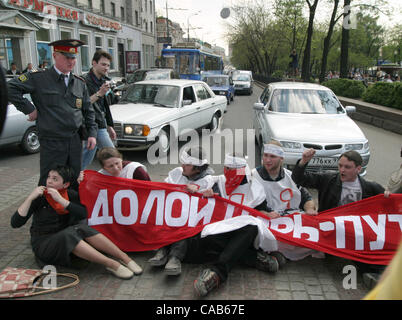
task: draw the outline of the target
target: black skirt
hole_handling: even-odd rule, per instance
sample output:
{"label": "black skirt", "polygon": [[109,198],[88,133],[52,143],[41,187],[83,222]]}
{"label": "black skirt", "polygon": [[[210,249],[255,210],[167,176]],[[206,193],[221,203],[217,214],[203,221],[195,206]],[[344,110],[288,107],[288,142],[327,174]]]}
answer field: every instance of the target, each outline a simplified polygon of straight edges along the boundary
{"label": "black skirt", "polygon": [[95,235],[99,233],[98,231],[83,223],[79,223],[68,227],[58,232],[49,235],[37,236],[32,236],[32,246],[34,254],[44,263],[69,267],[71,266],[71,256],[72,252],[79,242],[84,239]]}

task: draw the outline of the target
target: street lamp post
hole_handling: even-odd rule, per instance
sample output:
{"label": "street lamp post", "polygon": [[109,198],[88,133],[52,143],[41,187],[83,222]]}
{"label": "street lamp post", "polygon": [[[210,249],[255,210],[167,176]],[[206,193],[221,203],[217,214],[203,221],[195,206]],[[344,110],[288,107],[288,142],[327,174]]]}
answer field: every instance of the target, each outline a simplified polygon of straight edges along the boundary
{"label": "street lamp post", "polygon": [[200,11],[196,11],[198,12],[194,13],[187,18],[187,36],[188,34],[187,38],[187,42],[189,42],[189,37],[190,39],[189,34],[189,28],[190,30],[189,25],[189,21],[190,17],[197,15],[199,15],[197,14],[201,12]]}

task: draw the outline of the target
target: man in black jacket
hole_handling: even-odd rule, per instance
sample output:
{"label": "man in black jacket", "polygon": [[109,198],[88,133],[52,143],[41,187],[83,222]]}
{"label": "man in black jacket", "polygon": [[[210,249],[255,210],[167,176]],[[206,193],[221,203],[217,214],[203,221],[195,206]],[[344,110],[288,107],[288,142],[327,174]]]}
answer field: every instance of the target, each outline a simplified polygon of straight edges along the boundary
{"label": "man in black jacket", "polygon": [[107,74],[109,70],[112,57],[107,51],[99,50],[95,52],[92,61],[92,67],[90,71],[83,76],[86,82],[88,89],[92,105],[95,111],[95,120],[98,126],[97,141],[97,146],[93,149],[88,149],[85,143],[83,148],[82,169],[83,170],[91,163],[96,153],[97,148],[110,147],[115,147],[112,140],[116,139],[116,134],[113,128],[113,121],[109,106],[110,102],[107,98],[110,88],[107,80],[109,80]]}
{"label": "man in black jacket", "polygon": [[347,151],[340,156],[338,164],[339,173],[324,173],[306,172],[305,169],[308,163],[315,154],[315,149],[308,149],[303,152],[302,159],[299,160],[292,173],[292,179],[298,184],[308,188],[318,189],[319,211],[322,211],[380,194],[384,192],[384,188],[376,182],[369,182],[359,176],[362,163],[362,159],[359,153],[355,151]]}

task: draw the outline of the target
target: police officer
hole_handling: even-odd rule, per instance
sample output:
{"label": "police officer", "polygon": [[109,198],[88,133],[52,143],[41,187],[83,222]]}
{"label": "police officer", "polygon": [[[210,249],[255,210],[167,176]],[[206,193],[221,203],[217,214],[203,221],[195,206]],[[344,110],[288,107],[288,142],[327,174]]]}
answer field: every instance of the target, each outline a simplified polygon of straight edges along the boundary
{"label": "police officer", "polygon": [[[39,185],[46,185],[47,173],[53,165],[68,165],[73,168],[77,177],[81,168],[82,140],[87,140],[88,149],[94,148],[96,144],[97,126],[95,122],[95,115],[85,82],[81,77],[71,74],[76,62],[77,48],[85,43],[79,40],[69,39],[56,41],[49,44],[53,49],[54,66],[48,69],[24,74],[8,82],[9,100],[23,113],[29,115],[29,121],[37,121],[38,134],[41,147],[40,156],[40,176]],[[22,96],[27,93],[31,95],[34,105]]]}

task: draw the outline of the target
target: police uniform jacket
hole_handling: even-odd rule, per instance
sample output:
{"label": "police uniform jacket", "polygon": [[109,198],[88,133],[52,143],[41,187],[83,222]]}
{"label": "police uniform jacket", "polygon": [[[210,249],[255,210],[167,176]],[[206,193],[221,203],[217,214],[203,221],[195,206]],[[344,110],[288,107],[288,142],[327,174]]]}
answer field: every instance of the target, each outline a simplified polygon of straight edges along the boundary
{"label": "police uniform jacket", "polygon": [[[80,128],[83,124],[89,137],[96,137],[97,133],[97,126],[95,122],[95,113],[90,101],[87,87],[83,79],[70,73],[68,88],[65,84],[64,78],[53,68],[24,74],[8,82],[8,87],[9,101],[13,103],[17,109],[25,114],[30,114],[36,107],[38,114],[37,121],[38,133],[40,138],[69,138],[79,131]],[[34,105],[27,99],[22,96],[27,93],[30,94]]]}

